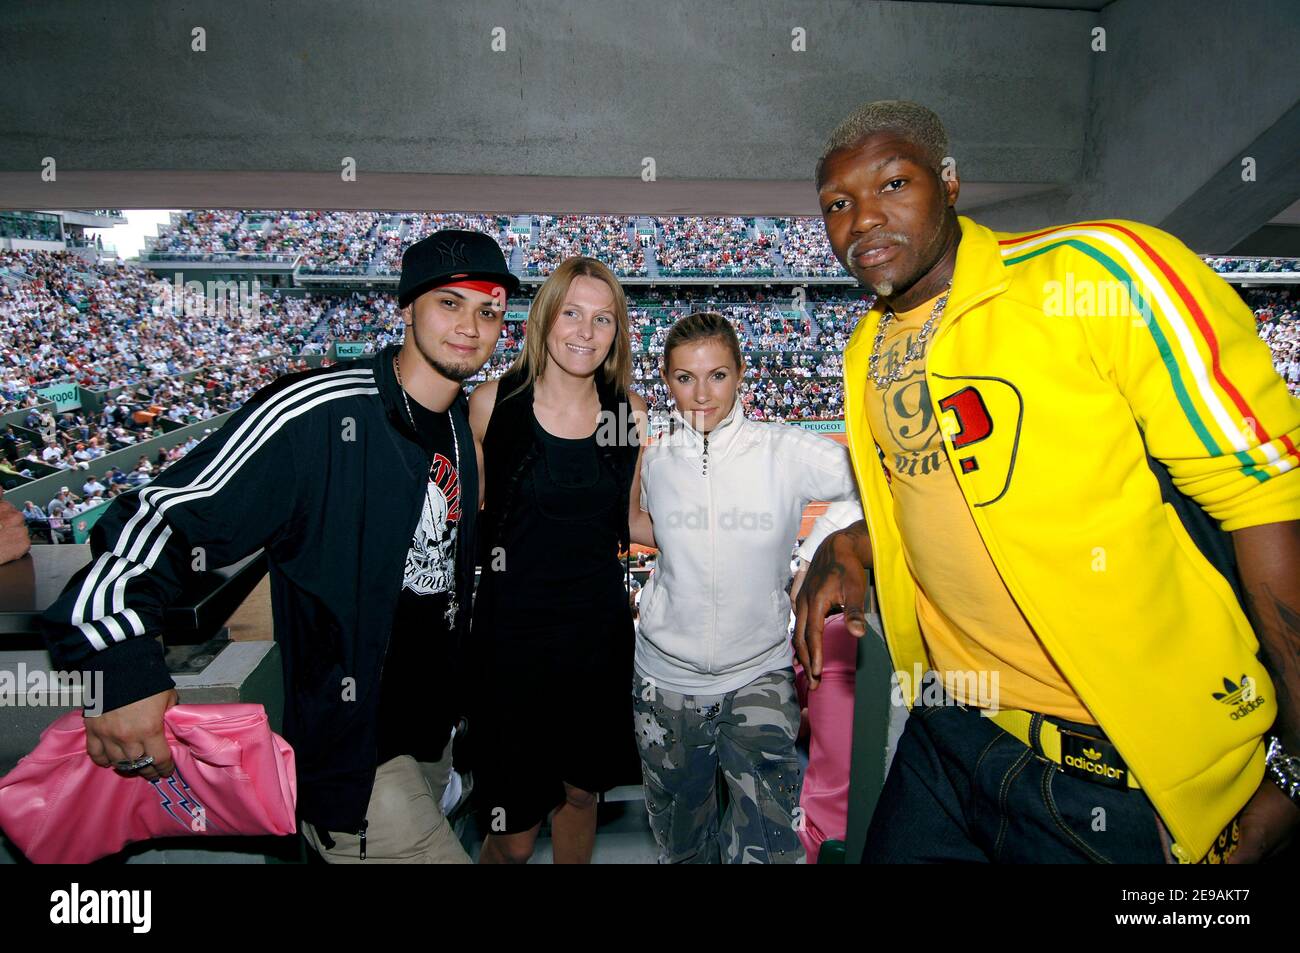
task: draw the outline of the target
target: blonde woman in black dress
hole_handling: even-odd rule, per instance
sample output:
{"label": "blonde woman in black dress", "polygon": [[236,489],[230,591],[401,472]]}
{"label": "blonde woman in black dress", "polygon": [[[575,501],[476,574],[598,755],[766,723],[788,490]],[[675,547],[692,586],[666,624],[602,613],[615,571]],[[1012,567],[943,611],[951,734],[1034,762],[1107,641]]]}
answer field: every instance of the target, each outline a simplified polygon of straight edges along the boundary
{"label": "blonde woman in black dress", "polygon": [[524,863],[531,857],[541,824],[549,814],[555,862],[589,863],[595,840],[597,794],[638,777],[627,684],[631,677],[634,633],[620,554],[645,516],[639,507],[639,461],[646,404],[630,390],[631,358],[626,299],[612,271],[592,258],[570,258],[541,286],[530,311],[523,351],[505,378],[479,386],[470,397],[470,421],[483,450],[486,495],[480,539],[482,572],[468,651],[470,724],[477,803],[485,836],[480,863]]}

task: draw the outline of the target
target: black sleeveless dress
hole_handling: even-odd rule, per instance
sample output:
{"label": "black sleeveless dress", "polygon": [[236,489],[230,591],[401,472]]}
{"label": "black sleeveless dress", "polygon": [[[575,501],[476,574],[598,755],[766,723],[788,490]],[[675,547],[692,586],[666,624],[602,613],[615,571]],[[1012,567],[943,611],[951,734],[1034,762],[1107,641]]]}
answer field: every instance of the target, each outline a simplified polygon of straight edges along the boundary
{"label": "black sleeveless dress", "polygon": [[[482,570],[472,623],[469,707],[475,794],[484,832],[515,833],[530,829],[564,801],[564,782],[593,793],[636,781],[639,775],[628,686],[633,670],[634,631],[619,551],[628,543],[627,507],[638,447],[602,445],[596,434],[580,439],[557,438],[543,429],[533,413],[531,386],[512,394],[523,379],[509,374],[498,385],[498,400],[484,440],[485,500],[480,558]],[[599,386],[602,409],[625,421],[631,419],[625,396]]]}

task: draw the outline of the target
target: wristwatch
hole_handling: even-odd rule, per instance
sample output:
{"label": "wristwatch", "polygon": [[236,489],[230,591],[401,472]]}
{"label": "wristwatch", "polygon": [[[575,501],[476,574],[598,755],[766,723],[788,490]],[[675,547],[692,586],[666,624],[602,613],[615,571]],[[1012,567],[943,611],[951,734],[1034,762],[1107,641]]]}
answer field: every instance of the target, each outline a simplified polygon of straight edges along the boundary
{"label": "wristwatch", "polygon": [[1300,757],[1289,753],[1285,749],[1279,736],[1268,736],[1268,743],[1266,753],[1266,769],[1269,777],[1296,805],[1300,807]]}

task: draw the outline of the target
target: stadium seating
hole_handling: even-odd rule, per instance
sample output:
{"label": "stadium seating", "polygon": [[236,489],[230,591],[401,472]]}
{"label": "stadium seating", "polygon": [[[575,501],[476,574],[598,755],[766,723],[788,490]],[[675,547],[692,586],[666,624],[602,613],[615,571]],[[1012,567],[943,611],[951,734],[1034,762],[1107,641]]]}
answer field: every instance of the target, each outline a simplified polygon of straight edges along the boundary
{"label": "stadium seating", "polygon": [[[672,322],[693,310],[717,310],[729,317],[741,340],[747,364],[743,394],[747,414],[760,419],[836,418],[842,414],[842,350],[871,301],[860,289],[817,283],[816,279],[841,276],[818,219],[664,218],[580,215],[519,217],[421,213],[194,210],[180,214],[151,247],[153,261],[168,254],[218,262],[260,255],[291,256],[299,272],[372,277],[399,273],[401,251],[414,240],[445,227],[473,228],[494,235],[521,274],[541,279],[569,255],[601,257],[622,277],[808,278],[797,299],[775,296],[770,287],[742,283],[691,291],[687,286],[627,286],[634,383],[660,421],[672,406],[660,373],[662,346]],[[70,252],[2,251],[0,260],[0,413],[28,409],[11,440],[0,448],[5,474],[83,468],[95,458],[173,427],[229,412],[278,375],[302,366],[296,356],[328,353],[333,342],[359,342],[367,352],[402,339],[404,330],[393,291],[347,287],[327,293],[267,292],[249,312],[187,313],[167,285],[141,267],[92,264]],[[1278,274],[1277,285],[1242,290],[1283,379],[1300,396],[1300,295],[1285,277],[1300,270],[1297,259],[1207,257],[1206,262],[1221,274]],[[67,382],[113,395],[103,412],[56,415],[36,410],[41,387]],[[497,349],[475,381],[503,375],[520,351],[526,330],[521,302],[503,327]]]}

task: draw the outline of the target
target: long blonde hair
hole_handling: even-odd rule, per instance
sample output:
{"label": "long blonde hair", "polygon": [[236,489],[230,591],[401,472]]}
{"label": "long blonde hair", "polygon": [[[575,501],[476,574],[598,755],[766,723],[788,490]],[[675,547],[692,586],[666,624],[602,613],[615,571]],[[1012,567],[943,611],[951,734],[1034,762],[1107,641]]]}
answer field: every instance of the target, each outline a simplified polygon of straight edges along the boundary
{"label": "long blonde hair", "polygon": [[603,281],[611,289],[616,326],[614,340],[599,372],[616,391],[625,392],[630,388],[632,363],[627,302],[623,289],[610,269],[595,258],[576,256],[564,260],[544,282],[534,297],[528,316],[523,347],[508,373],[524,372],[524,381],[509,396],[533,385],[542,375],[548,360],[546,340],[559,313],[574,277],[583,276]]}

